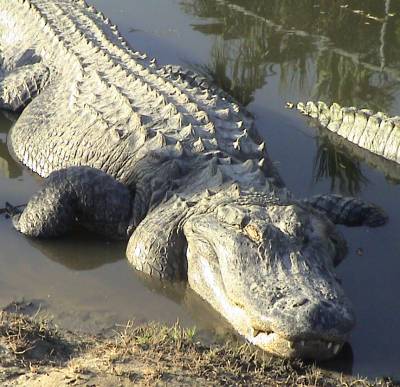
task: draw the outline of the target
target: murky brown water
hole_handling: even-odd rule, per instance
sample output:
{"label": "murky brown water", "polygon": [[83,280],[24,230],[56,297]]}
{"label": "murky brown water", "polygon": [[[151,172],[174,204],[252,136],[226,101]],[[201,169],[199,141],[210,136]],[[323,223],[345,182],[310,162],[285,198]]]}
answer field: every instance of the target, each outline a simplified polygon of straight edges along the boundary
{"label": "murky brown water", "polygon": [[[400,225],[399,192],[400,168],[340,143],[336,138],[309,126],[307,122],[293,112],[282,109],[287,100],[317,99],[400,114],[400,3],[388,0],[355,0],[351,1],[309,0],[241,0],[91,0],[94,4],[112,18],[133,46],[158,58],[160,63],[176,63],[194,67],[206,73],[248,107],[256,117],[258,128],[267,141],[272,158],[276,161],[287,184],[299,197],[324,192],[337,192],[356,195],[379,204],[390,214],[390,224],[380,229],[342,229],[349,242],[349,256],[339,269],[343,284],[355,307],[358,323],[350,341],[353,356],[350,350],[341,358],[346,370],[370,376],[390,375],[400,377],[400,240],[397,235]],[[1,265],[0,282],[0,305],[17,298],[37,299],[66,326],[97,330],[128,319],[174,322],[178,319],[184,324],[224,330],[224,324],[196,297],[181,286],[173,286],[143,279],[124,261],[124,244],[108,244],[103,241],[83,236],[73,236],[52,242],[33,242],[14,232],[8,220],[0,218]],[[10,159],[5,143],[7,132],[11,124],[3,117],[0,122],[0,202],[24,203],[40,184],[39,180],[22,169]],[[360,257],[356,252],[360,247],[363,253]]]}

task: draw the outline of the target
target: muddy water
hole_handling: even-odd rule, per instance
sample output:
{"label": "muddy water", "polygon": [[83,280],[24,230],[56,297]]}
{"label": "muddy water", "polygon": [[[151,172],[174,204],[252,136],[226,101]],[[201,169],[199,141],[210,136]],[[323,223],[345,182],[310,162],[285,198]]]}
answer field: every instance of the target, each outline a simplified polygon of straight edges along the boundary
{"label": "muddy water", "polygon": [[[176,63],[194,67],[212,77],[220,86],[229,91],[255,115],[258,127],[288,186],[300,197],[316,193],[333,192],[356,195],[379,204],[390,214],[390,224],[380,229],[342,229],[349,242],[349,256],[339,269],[343,285],[354,304],[358,321],[346,352],[341,355],[342,369],[368,376],[390,375],[400,377],[400,240],[397,232],[400,226],[399,194],[400,168],[344,144],[282,106],[288,100],[317,99],[400,114],[399,98],[400,60],[400,6],[398,2],[373,0],[336,1],[299,0],[295,2],[283,0],[226,1],[222,0],[91,0],[94,4],[112,18],[133,46],[158,58],[160,63]],[[88,236],[74,236],[51,242],[32,242],[13,231],[8,220],[0,218],[1,265],[0,280],[0,303],[4,304],[13,299],[33,299],[66,326],[85,329],[98,329],[129,319],[172,322],[178,319],[185,325],[195,324],[206,329],[224,330],[224,324],[201,302],[181,286],[172,286],[144,279],[128,266],[124,258],[124,245],[107,243]],[[0,122],[0,202],[24,203],[41,182],[11,160],[5,144],[10,122],[4,117]]]}

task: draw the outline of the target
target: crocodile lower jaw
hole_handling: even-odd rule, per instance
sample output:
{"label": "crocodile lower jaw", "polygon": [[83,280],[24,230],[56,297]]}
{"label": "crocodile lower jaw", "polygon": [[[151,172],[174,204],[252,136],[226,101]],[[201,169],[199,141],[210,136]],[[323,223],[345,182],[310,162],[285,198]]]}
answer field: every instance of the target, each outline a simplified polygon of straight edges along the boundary
{"label": "crocodile lower jaw", "polygon": [[338,354],[344,345],[344,342],[321,340],[317,339],[311,340],[289,340],[274,332],[266,332],[253,330],[253,331],[250,335],[246,335],[247,340],[253,344],[274,355],[285,358],[297,358],[319,360],[326,360],[332,358]]}

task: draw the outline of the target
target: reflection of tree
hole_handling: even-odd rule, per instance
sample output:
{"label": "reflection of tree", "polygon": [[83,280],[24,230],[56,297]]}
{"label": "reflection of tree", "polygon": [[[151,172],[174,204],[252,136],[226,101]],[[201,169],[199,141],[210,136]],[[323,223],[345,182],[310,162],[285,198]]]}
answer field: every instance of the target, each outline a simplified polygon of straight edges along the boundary
{"label": "reflection of tree", "polygon": [[[212,53],[212,62],[205,67],[206,72],[219,84],[243,103],[251,102],[254,91],[265,83],[266,77],[275,71],[280,73],[281,87],[306,97],[324,98],[327,102],[338,101],[343,105],[360,105],[381,110],[389,110],[393,100],[393,90],[400,79],[400,69],[398,63],[400,52],[400,34],[396,34],[399,18],[389,18],[389,12],[400,12],[400,3],[395,4],[389,0],[381,4],[373,0],[353,1],[350,8],[339,7],[345,2],[301,0],[295,2],[287,0],[253,1],[235,0],[182,0],[181,4],[185,11],[209,20],[209,22],[195,25],[195,29],[207,34],[218,35]],[[311,83],[315,85],[312,90],[307,90],[307,82]],[[358,9],[358,13],[351,12]]]}
{"label": "reflection of tree", "polygon": [[325,177],[330,177],[332,182],[331,187],[332,189],[353,194],[357,193],[368,181],[361,171],[361,161],[381,171],[389,182],[396,184],[400,184],[400,165],[391,161],[385,159],[353,144],[342,137],[321,127],[317,140],[317,144],[318,150],[314,162],[314,176],[317,181]]}
{"label": "reflection of tree", "polygon": [[368,181],[366,177],[363,175],[359,161],[354,159],[337,147],[324,135],[320,135],[317,139],[317,151],[314,162],[314,177],[317,182],[323,179],[330,178],[331,184],[330,190],[338,192],[353,195],[357,194]]}
{"label": "reflection of tree", "polygon": [[[309,42],[305,40],[300,40],[297,36],[284,34],[280,31],[271,30],[270,26],[259,20],[248,24],[233,11],[225,12],[224,8],[208,1],[190,2],[184,2],[183,5],[186,10],[194,13],[198,12],[200,16],[207,18],[213,17],[222,21],[195,25],[194,29],[206,34],[217,35],[211,54],[211,64],[198,66],[197,69],[209,76],[219,86],[233,96],[240,102],[245,105],[252,101],[254,92],[265,84],[267,76],[277,74],[273,67],[277,62],[286,68],[289,62],[296,71],[291,73],[299,80],[299,87],[304,82],[307,52],[309,52]],[[281,74],[283,83],[285,76],[283,70]]]}
{"label": "reflection of tree", "polygon": [[217,39],[211,53],[212,60],[209,65],[202,65],[194,66],[197,70],[204,74],[243,105],[249,104],[253,99],[254,90],[260,88],[264,85],[266,76],[271,72],[267,69],[267,64],[259,60],[261,51],[261,56],[266,55],[261,49],[255,50],[254,47],[242,46],[237,46],[234,44],[225,44],[221,39]]}
{"label": "reflection of tree", "polygon": [[375,111],[383,110],[388,111],[394,102],[394,96],[398,83],[390,80],[384,73],[378,74],[373,72],[365,67],[361,66],[350,61],[346,57],[340,56],[335,53],[326,51],[323,55],[318,56],[316,63],[316,82],[311,93],[312,98],[329,102],[339,101],[344,106],[353,106],[369,108]]}
{"label": "reflection of tree", "polygon": [[[187,12],[202,18],[203,22],[192,27],[205,34],[216,36],[211,54],[211,62],[202,68],[218,85],[245,105],[251,101],[256,90],[264,85],[269,76],[279,74],[280,89],[298,99],[320,99],[329,103],[336,101],[345,106],[367,107],[374,110],[391,112],[400,78],[400,2],[367,0],[355,0],[351,2],[323,0],[299,0],[295,2],[288,0],[250,1],[242,0],[181,0],[182,9]],[[367,181],[361,172],[359,158],[354,161],[343,152],[337,150],[327,138],[321,138],[314,171],[317,180],[327,176],[331,179],[333,188],[355,194]],[[396,181],[397,172],[392,167],[374,159],[371,164],[383,169],[385,175]],[[361,160],[369,162],[371,158],[362,156]]]}

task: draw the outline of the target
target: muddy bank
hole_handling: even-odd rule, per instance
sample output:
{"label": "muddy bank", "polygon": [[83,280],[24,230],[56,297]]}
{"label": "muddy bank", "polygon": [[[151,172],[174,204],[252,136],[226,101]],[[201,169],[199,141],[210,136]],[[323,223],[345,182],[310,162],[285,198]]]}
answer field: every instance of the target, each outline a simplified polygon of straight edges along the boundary
{"label": "muddy bank", "polygon": [[14,303],[0,310],[0,384],[6,386],[28,385],[33,386],[102,386],[161,385],[274,385],[291,386],[295,385],[310,386],[394,386],[399,384],[389,379],[371,380],[347,376],[322,370],[314,365],[272,358],[247,345],[240,344],[234,341],[218,342],[205,344],[194,329],[183,329],[178,324],[171,326],[150,323],[143,325],[136,325],[131,322],[102,334],[91,335],[59,329],[55,323],[38,316],[32,309],[29,303]]}

